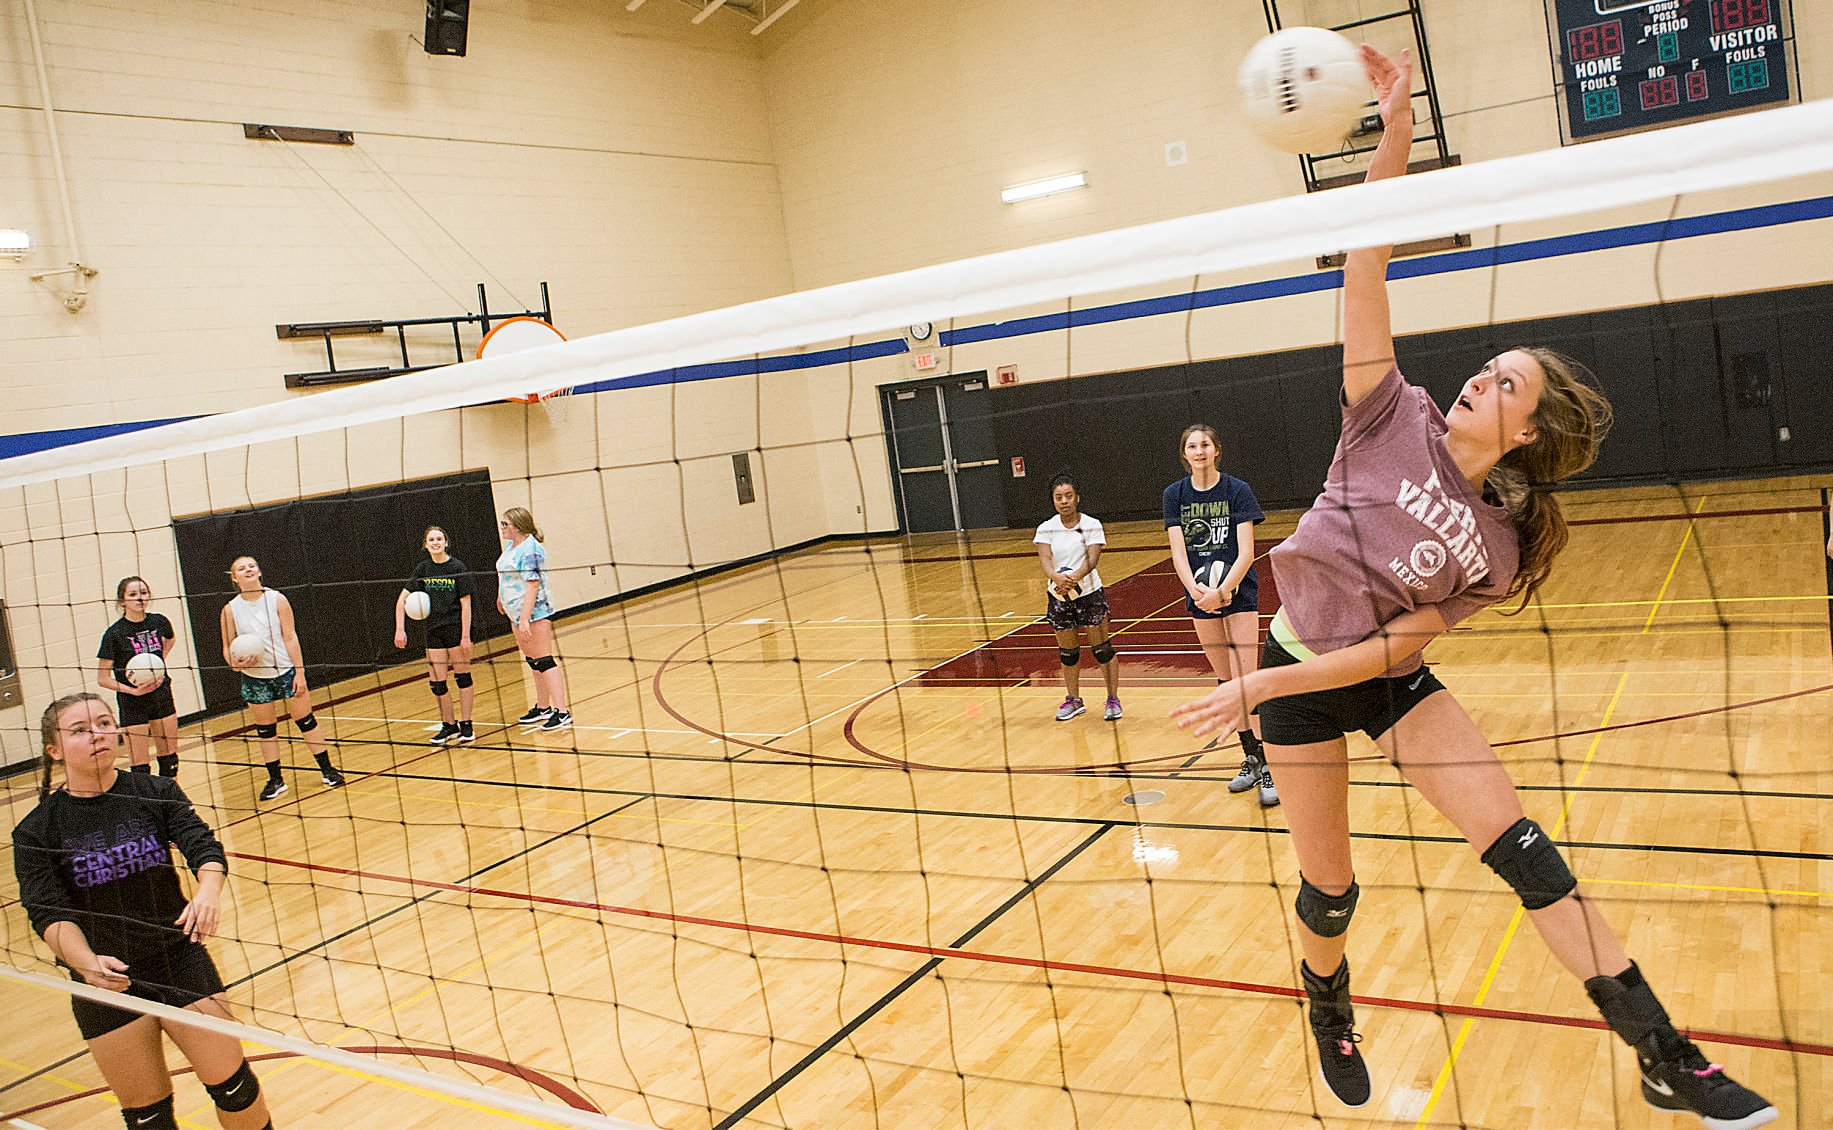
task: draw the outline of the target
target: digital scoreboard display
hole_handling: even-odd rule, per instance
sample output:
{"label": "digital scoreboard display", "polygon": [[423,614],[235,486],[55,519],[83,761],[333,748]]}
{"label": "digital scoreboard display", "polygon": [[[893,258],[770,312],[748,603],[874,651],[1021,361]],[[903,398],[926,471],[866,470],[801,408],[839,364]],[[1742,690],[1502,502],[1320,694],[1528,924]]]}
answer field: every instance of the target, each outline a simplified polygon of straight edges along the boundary
{"label": "digital scoreboard display", "polygon": [[1555,63],[1565,137],[1576,141],[1657,127],[1797,100],[1788,59],[1793,40],[1788,0],[1547,0],[1552,26]]}

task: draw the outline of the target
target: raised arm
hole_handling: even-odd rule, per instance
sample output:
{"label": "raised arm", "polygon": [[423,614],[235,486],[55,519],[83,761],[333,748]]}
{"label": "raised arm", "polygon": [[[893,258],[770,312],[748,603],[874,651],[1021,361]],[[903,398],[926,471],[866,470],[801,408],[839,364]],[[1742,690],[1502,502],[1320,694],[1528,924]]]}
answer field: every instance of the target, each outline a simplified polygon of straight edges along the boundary
{"label": "raised arm", "polygon": [[[1344,270],[1344,396],[1352,406],[1373,390],[1395,360],[1386,281],[1391,245],[1349,251]],[[1367,182],[1405,175],[1412,143],[1411,68],[1410,52],[1403,51],[1395,61],[1365,44],[1361,48],[1362,61],[1375,91],[1384,130],[1367,172]]]}

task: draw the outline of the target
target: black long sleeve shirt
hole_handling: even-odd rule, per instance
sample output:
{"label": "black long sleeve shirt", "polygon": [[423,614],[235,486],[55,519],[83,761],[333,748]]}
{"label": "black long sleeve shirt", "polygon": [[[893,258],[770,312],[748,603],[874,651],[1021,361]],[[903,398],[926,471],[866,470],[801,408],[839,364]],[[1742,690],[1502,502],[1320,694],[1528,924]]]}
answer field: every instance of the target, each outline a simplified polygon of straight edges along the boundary
{"label": "black long sleeve shirt", "polygon": [[171,850],[175,845],[194,872],[210,861],[227,867],[224,849],[175,782],[167,777],[119,772],[109,791],[93,797],[77,797],[60,790],[49,795],[15,827],[13,834],[15,874],[32,929],[41,936],[57,921],[76,923],[96,954],[117,957],[132,966],[137,957],[157,953],[184,941],[184,934],[173,924],[188,903],[174,868]]}

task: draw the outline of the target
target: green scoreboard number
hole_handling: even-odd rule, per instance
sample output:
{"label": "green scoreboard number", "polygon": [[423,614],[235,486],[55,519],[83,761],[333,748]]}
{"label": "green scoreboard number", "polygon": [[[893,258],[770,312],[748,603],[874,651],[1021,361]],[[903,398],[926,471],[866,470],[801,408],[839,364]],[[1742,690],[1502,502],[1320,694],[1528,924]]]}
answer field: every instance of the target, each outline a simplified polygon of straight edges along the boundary
{"label": "green scoreboard number", "polygon": [[1788,0],[1547,0],[1563,136],[1570,143],[1799,100],[1796,82],[1792,83],[1788,56],[1793,39]]}

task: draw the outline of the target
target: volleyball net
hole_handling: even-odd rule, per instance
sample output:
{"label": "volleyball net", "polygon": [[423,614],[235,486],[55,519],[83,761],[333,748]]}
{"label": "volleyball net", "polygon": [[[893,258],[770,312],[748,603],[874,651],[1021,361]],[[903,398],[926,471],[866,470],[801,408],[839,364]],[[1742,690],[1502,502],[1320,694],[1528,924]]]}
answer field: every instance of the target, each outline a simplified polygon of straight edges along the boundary
{"label": "volleyball net", "polygon": [[[244,1038],[278,1053],[388,1077],[394,1090],[560,1125],[799,1126],[981,1124],[1021,1108],[1041,1126],[1296,1124],[1334,1115],[1312,1074],[1294,991],[1290,908],[1298,881],[1277,809],[1219,820],[1213,805],[1236,765],[1155,719],[1213,682],[1191,641],[1159,526],[1117,530],[1105,560],[1123,664],[1140,665],[1138,722],[1061,741],[1030,723],[1058,675],[1027,530],[1047,514],[1050,476],[1071,471],[1095,515],[1150,518],[1180,429],[1203,419],[1221,430],[1224,467],[1287,509],[1309,500],[1335,443],[1340,273],[1314,262],[1347,249],[1469,233],[1470,249],[1395,263],[1392,278],[1421,280],[1441,327],[1397,347],[1408,374],[1450,389],[1492,353],[1527,340],[1591,361],[1613,335],[1647,334],[1652,358],[1724,338],[1698,293],[1670,294],[1662,257],[1725,236],[1772,248],[1832,216],[1833,105],[1815,103],[1259,204],[847,283],[0,462],[0,566],[25,707],[4,716],[7,761],[39,756],[38,715],[55,696],[94,686],[95,642],[117,615],[115,581],[142,576],[179,634],[170,676],[184,726],[180,782],[229,850],[231,879],[216,955]],[[1739,625],[1824,634],[1825,592],[1750,597],[1706,567],[1664,647],[1699,668],[1663,783],[1724,798],[1715,815],[1755,873],[1705,910],[1662,881],[1598,892],[1618,918],[1694,913],[1766,952],[1775,972],[1732,1018],[1692,1001],[1732,954],[1685,954],[1669,1002],[1713,1038],[1769,1056],[1757,1082],[1806,1121],[1832,1038],[1793,1001],[1789,984],[1813,973],[1798,942],[1826,930],[1810,875],[1825,857],[1768,843],[1753,796],[1785,793],[1802,771],[1750,744],[1728,702],[1791,702],[1825,688],[1791,675],[1769,693],[1750,689]],[[1445,1066],[1371,1119],[1386,1124],[1479,1124],[1461,1097],[1497,1062],[1459,1058],[1473,1021],[1526,1016],[1486,1005],[1464,969],[1482,946],[1454,900],[1509,900],[1411,796],[1377,810],[1364,892],[1387,890],[1388,933],[1429,956],[1359,987],[1399,1058]],[[1514,621],[1486,620],[1441,645],[1446,671],[1482,667],[1536,706],[1527,726],[1504,704],[1479,709],[1485,730],[1560,816],[1602,776],[1621,786],[1645,767],[1598,748],[1615,715],[1613,641],[1654,624],[1563,607],[1553,587]],[[330,791],[284,724],[287,797],[258,803],[261,757],[215,628],[233,556],[248,553],[294,606],[315,707],[349,784]],[[424,664],[392,646],[395,601],[429,524],[445,528],[473,577],[477,742],[436,747]],[[515,725],[534,688],[495,602],[495,519],[517,506],[542,525],[573,728],[549,733]],[[3,938],[22,1031],[64,1034],[70,993],[9,889]],[[1584,273],[1588,254],[1647,284],[1586,314],[1547,318],[1503,280]],[[1597,474],[1645,484],[1616,515],[1688,529],[1701,513],[1673,470],[1609,456]],[[54,1080],[80,1047],[74,1034],[32,1047],[0,1109],[30,1119],[82,1090]],[[1786,358],[1820,296],[1778,292],[1748,317]],[[1660,405],[1655,376],[1600,371],[1606,393],[1638,396]],[[1755,500],[1743,510],[1819,531],[1811,506]],[[1763,397],[1766,382],[1727,362],[1730,397]],[[33,806],[37,773],[10,781],[13,822]],[[575,394],[530,406],[501,400],[557,387]],[[1370,795],[1404,787],[1371,767]],[[1119,936],[1124,962],[1090,941]],[[1245,1063],[1266,1085],[1229,1082]],[[1615,1121],[1608,1097],[1582,1111]]]}

